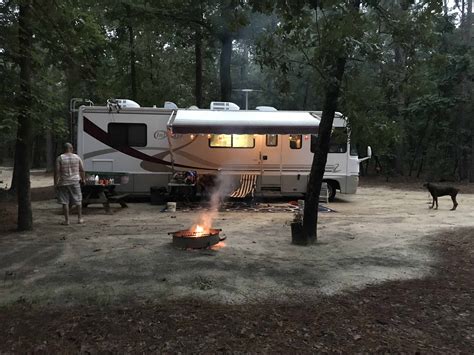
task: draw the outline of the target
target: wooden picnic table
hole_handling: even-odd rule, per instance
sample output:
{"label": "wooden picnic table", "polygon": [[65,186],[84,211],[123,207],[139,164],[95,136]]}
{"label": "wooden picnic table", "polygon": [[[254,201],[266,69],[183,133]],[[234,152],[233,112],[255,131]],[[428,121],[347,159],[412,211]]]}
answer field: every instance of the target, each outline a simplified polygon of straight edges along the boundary
{"label": "wooden picnic table", "polygon": [[116,184],[103,185],[99,184],[86,184],[81,186],[82,194],[83,195],[82,202],[82,206],[86,207],[91,204],[102,204],[107,212],[110,212],[110,203],[116,203],[120,204],[122,208],[128,207],[124,200],[127,194],[118,195],[115,191]]}
{"label": "wooden picnic table", "polygon": [[169,193],[171,198],[177,201],[182,201],[191,202],[194,197],[195,197],[197,188],[195,184],[178,183],[170,182],[169,184],[168,182],[168,187]]}

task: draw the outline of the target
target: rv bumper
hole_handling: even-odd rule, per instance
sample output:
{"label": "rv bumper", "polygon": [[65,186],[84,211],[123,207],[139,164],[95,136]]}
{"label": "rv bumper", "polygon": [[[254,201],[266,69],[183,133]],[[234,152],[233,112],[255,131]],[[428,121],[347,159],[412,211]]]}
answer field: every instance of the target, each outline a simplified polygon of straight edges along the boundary
{"label": "rv bumper", "polygon": [[348,176],[346,182],[346,191],[343,193],[350,194],[354,194],[356,193],[359,181],[359,176],[357,175],[350,175],[352,176]]}

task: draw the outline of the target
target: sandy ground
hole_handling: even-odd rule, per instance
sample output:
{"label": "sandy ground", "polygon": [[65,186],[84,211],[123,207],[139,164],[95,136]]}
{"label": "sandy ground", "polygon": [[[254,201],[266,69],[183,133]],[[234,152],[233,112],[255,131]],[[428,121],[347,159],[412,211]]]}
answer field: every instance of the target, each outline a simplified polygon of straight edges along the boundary
{"label": "sandy ground", "polygon": [[[45,174],[44,170],[38,169],[32,169],[30,173],[32,178],[31,179],[31,186],[34,188],[50,187],[53,183],[53,173]],[[9,188],[11,184],[13,169],[12,167],[4,167],[0,166],[0,181],[2,181],[0,184],[0,188]]]}
{"label": "sandy ground", "polygon": [[361,187],[356,195],[341,197],[329,206],[338,212],[320,214],[318,243],[310,248],[291,245],[290,229],[291,213],[269,213],[246,211],[219,213],[213,227],[222,228],[227,240],[214,250],[178,250],[172,247],[169,232],[187,228],[196,221],[199,211],[161,213],[161,206],[152,206],[146,203],[131,203],[127,209],[115,208],[110,216],[102,208],[87,208],[85,225],[60,226],[60,210],[53,200],[34,202],[35,231],[28,233],[0,233],[0,274],[3,278],[0,288],[0,304],[7,304],[20,299],[42,303],[71,304],[103,303],[107,304],[130,299],[165,301],[196,298],[226,304],[255,303],[263,300],[286,301],[296,297],[314,296],[320,294],[333,294],[356,289],[390,280],[403,280],[421,278],[431,273],[439,258],[429,247],[429,235],[441,232],[452,232],[458,227],[472,227],[474,223],[474,195],[460,194],[458,211],[452,212],[449,198],[440,198],[440,210],[428,210],[428,196],[426,191],[408,191],[379,187]]}

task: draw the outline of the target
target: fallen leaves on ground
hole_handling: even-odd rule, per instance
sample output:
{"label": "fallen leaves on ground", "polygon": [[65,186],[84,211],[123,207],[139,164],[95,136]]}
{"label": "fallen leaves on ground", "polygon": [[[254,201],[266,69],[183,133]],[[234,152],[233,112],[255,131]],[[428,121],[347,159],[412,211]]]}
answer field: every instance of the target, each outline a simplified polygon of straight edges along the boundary
{"label": "fallen leaves on ground", "polygon": [[108,351],[117,352],[291,352],[322,352],[326,351],[349,352],[388,352],[471,353],[474,338],[474,230],[460,229],[433,238],[433,251],[438,254],[440,261],[431,277],[420,280],[390,282],[335,296],[316,296],[312,299],[301,299],[287,304],[269,303],[238,305],[209,304],[190,300],[168,304],[150,303],[105,306],[79,306],[73,307],[35,306],[23,301],[0,309],[0,352],[77,352],[88,353]]}

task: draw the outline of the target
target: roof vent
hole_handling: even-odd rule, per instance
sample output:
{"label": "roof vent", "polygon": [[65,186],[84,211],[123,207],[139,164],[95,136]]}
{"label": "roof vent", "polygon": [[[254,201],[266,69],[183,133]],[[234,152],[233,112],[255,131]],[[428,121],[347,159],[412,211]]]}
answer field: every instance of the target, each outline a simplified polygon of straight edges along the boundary
{"label": "roof vent", "polygon": [[261,111],[273,112],[277,111],[277,109],[271,106],[258,106],[257,105],[256,110]]}
{"label": "roof vent", "polygon": [[234,103],[230,102],[220,102],[213,101],[210,105],[210,109],[212,110],[231,111],[235,111],[240,110],[240,107]]}

